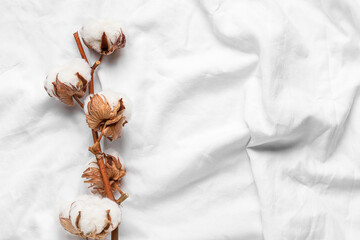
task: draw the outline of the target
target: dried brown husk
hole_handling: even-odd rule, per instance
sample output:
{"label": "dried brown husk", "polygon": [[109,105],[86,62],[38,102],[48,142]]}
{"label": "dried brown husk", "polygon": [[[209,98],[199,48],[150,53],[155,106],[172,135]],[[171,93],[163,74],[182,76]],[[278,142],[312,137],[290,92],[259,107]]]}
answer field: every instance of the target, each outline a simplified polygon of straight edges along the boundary
{"label": "dried brown husk", "polygon": [[100,131],[104,136],[108,137],[111,141],[121,137],[122,127],[127,123],[126,118],[124,115],[125,107],[123,103],[122,99],[119,100],[117,105],[113,110],[104,96],[104,99],[98,94],[95,95],[90,97],[90,100],[86,106],[88,110],[88,114],[86,114],[86,120],[90,128],[96,131]]}
{"label": "dried brown husk", "polygon": [[[122,178],[126,175],[126,171],[118,158],[112,155],[108,154],[104,154],[105,165],[105,169],[110,182],[111,191],[115,191],[120,183]],[[90,184],[89,188],[93,188],[92,193],[103,195],[101,196],[106,196],[106,193],[99,167],[89,167],[83,173],[82,177],[87,179],[89,179],[83,182],[87,183],[91,183]],[[97,165],[96,161],[93,163]]]}
{"label": "dried brown husk", "polygon": [[83,37],[83,41],[87,47],[101,54],[102,55],[109,55],[113,53],[116,49],[119,49],[125,47],[126,42],[126,38],[123,32],[122,33],[122,29],[120,29],[121,32],[119,36],[115,42],[113,43],[107,36],[105,32],[104,31],[101,38],[100,47],[100,52],[99,50],[92,47],[90,43],[87,43],[85,39]]}
{"label": "dried brown husk", "polygon": [[[59,79],[57,74],[55,82],[52,82],[52,83],[54,87],[53,91],[52,91],[55,97],[56,97],[62,102],[70,106],[74,106],[74,101],[73,97],[81,98],[85,95],[87,87],[87,83],[88,83],[86,79],[78,73],[76,73],[76,77],[77,76],[79,81],[78,82],[76,86],[69,84],[72,86],[67,86],[69,85],[62,83]],[[48,91],[46,87],[45,86],[45,90]],[[52,97],[50,94],[48,95]]]}
{"label": "dried brown husk", "polygon": [[72,234],[79,236],[83,238],[98,239],[105,239],[105,237],[111,232],[106,232],[109,228],[111,225],[111,221],[110,210],[107,210],[107,216],[105,226],[102,232],[96,234],[96,232],[88,234],[84,234],[81,230],[79,226],[79,224],[81,220],[81,211],[79,211],[78,215],[75,222],[76,227],[73,226],[70,217],[68,218],[59,217],[61,225],[64,229]]}

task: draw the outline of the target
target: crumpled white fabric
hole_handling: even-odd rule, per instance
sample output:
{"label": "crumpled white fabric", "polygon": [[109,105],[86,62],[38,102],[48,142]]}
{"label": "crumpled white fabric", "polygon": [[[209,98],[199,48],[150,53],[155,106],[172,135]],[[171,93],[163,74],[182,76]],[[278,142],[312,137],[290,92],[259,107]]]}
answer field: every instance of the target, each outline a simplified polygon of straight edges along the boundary
{"label": "crumpled white fabric", "polygon": [[[91,142],[91,135],[80,107],[71,108],[48,97],[42,85],[48,70],[79,56],[72,34],[88,19],[104,17],[115,19],[122,23],[127,42],[125,49],[106,57],[98,69],[96,91],[109,89],[125,93],[133,101],[133,117],[124,129],[122,139],[104,146],[116,149],[125,159],[127,171],[122,187],[131,197],[123,203],[123,219],[119,229],[121,239],[179,239],[309,240],[357,240],[360,232],[360,161],[360,108],[358,98],[360,79],[360,16],[360,6],[356,1],[344,0],[252,0],[116,1],[49,1],[3,0],[0,6],[0,110],[0,179],[2,183],[0,194],[0,239],[75,239],[62,230],[57,217],[57,205],[89,191],[80,176],[90,157],[87,149]],[[89,58],[93,63],[99,56],[85,49]]]}

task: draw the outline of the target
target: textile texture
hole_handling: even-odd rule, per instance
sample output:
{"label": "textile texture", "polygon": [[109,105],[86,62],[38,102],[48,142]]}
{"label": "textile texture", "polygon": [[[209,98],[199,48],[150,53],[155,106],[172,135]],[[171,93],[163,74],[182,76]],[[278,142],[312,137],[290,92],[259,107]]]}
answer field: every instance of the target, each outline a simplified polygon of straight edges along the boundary
{"label": "textile texture", "polygon": [[[0,240],[78,239],[64,232],[58,221],[58,206],[90,191],[80,177],[92,155],[87,151],[92,142],[91,132],[86,123],[84,113],[78,106],[70,107],[48,96],[43,87],[43,81],[50,70],[80,56],[72,34],[80,29],[83,23],[93,18],[111,18],[122,24],[127,41],[125,48],[105,57],[95,73],[95,91],[112,90],[126,94],[132,100],[132,119],[125,125],[121,138],[104,146],[118,151],[124,157],[127,173],[121,188],[131,196],[123,203],[119,239],[130,240],[146,239],[155,240],[357,240],[360,233],[360,109],[359,101],[360,69],[360,4],[353,0],[165,0],[44,1],[28,0],[2,0],[0,6],[0,180],[2,184],[0,194]],[[88,59],[93,63],[100,56],[84,46]]]}

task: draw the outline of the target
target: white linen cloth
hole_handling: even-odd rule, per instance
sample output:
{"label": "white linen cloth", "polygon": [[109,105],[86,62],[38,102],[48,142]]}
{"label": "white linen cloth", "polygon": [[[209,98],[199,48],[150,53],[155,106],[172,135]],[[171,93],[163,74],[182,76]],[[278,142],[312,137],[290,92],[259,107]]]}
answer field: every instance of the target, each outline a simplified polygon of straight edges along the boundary
{"label": "white linen cloth", "polygon": [[[63,200],[71,200],[89,191],[80,176],[91,156],[87,150],[92,140],[82,110],[76,106],[71,108],[48,97],[43,87],[43,80],[51,69],[79,56],[72,34],[90,18],[112,18],[122,23],[127,42],[125,49],[105,58],[96,73],[96,91],[109,89],[125,93],[133,102],[133,118],[125,127],[121,139],[104,145],[118,150],[125,159],[127,171],[122,187],[131,197],[123,203],[123,219],[119,231],[121,239],[259,240],[357,240],[360,232],[360,125],[359,87],[360,81],[360,16],[360,6],[357,1],[340,0],[226,0],[74,1],[51,1],[3,0],[0,5],[0,110],[0,179],[2,183],[0,194],[0,239],[78,239],[64,232],[59,223],[57,207]],[[91,63],[99,56],[85,48]]]}

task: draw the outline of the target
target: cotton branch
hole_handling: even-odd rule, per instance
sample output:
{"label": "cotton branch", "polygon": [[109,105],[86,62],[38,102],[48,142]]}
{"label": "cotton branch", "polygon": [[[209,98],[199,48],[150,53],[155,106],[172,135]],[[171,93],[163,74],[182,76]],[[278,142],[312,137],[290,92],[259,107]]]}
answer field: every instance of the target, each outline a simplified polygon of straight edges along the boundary
{"label": "cotton branch", "polygon": [[[104,163],[104,159],[98,154],[97,153],[96,157],[102,178],[106,192],[108,198],[114,201],[115,201],[115,199],[110,186],[109,179],[106,172]],[[94,72],[96,68],[101,62],[103,55],[101,55],[100,59],[92,66],[91,77],[91,79],[89,83],[89,94],[94,94],[94,83],[93,78]],[[84,51],[80,40],[78,34],[78,32],[77,32],[73,34],[78,47],[81,57],[88,62],[87,58]],[[114,240],[118,240],[118,228],[116,228],[111,234],[111,239]],[[98,136],[96,131],[92,130],[92,133],[94,144],[98,142]],[[101,147],[99,142],[98,144],[98,150],[100,154],[101,152]]]}

